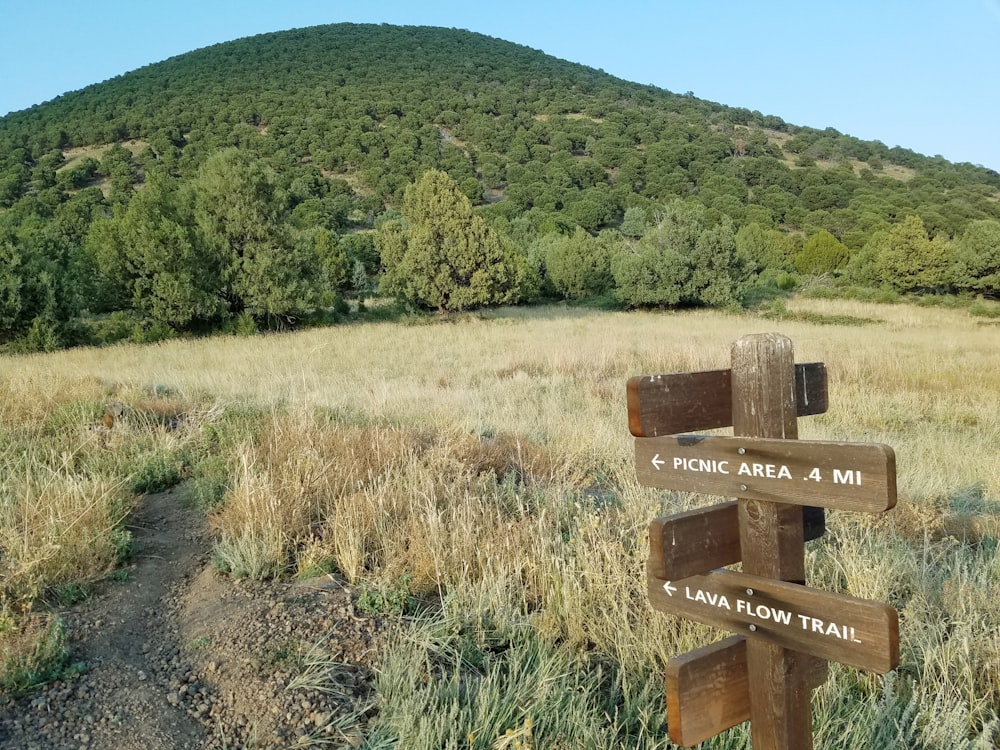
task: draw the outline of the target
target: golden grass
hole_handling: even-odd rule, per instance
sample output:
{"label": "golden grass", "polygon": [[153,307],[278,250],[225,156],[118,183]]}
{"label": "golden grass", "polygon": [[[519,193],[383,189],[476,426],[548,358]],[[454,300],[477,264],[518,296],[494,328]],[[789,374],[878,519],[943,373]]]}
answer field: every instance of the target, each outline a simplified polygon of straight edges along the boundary
{"label": "golden grass", "polygon": [[[85,158],[93,158],[99,161],[103,158],[107,151],[112,148],[112,143],[102,145],[93,145],[81,147],[76,147],[64,150],[63,154],[65,162],[57,171],[61,171],[73,167]],[[148,143],[141,140],[130,140],[122,143],[123,147],[130,151],[133,156],[138,155],[148,147]]]}
{"label": "golden grass", "polygon": [[101,481],[90,482],[58,473],[40,481],[32,476],[7,476],[8,487],[17,488],[18,496],[4,498],[0,507],[0,546],[3,550],[4,587],[8,595],[16,599],[26,599],[42,594],[45,588],[97,578],[110,571],[119,560],[122,546],[128,541],[113,533],[126,518],[126,510],[118,501],[120,488]]}
{"label": "golden grass", "polygon": [[[794,340],[797,361],[825,361],[830,375],[830,413],[800,420],[800,438],[890,444],[897,454],[900,507],[880,517],[830,512],[827,537],[809,546],[806,571],[812,585],[891,603],[901,611],[903,665],[888,681],[837,668],[816,695],[817,747],[852,747],[843,738],[895,747],[993,735],[1000,700],[998,532],[1000,528],[1000,332],[959,310],[805,299],[788,304],[792,312],[874,319],[868,326],[819,325],[806,318],[779,322],[715,312],[609,313],[562,308],[504,310],[403,324],[388,323],[313,330],[290,335],[184,341],[6,359],[0,425],[6,435],[21,429],[59,455],[86,438],[109,398],[123,403],[132,438],[145,434],[153,451],[215,451],[228,466],[228,493],[210,517],[218,533],[216,561],[236,574],[263,577],[335,570],[355,584],[404,588],[414,598],[438,602],[439,616],[413,635],[431,654],[461,633],[484,660],[494,658],[483,644],[505,633],[541,665],[575,654],[575,668],[608,670],[589,690],[617,696],[600,711],[622,712],[611,734],[622,747],[663,747],[661,673],[666,659],[715,638],[711,630],[651,611],[645,594],[646,525],[655,516],[713,502],[712,498],[655,491],[638,486],[627,425],[624,384],[633,374],[727,368],[732,341],[751,332],[780,331]],[[104,481],[127,479],[126,443],[86,449],[69,474],[79,483],[81,466],[104,466]],[[385,691],[420,689],[405,659],[386,668],[400,680]],[[542,747],[547,725],[541,716],[519,715],[506,728],[530,727]],[[741,747],[746,731],[736,730],[717,747]],[[162,426],[182,416],[181,435]],[[384,705],[382,730],[387,731],[393,706]],[[241,410],[250,415],[246,426],[232,427]],[[522,642],[525,627],[539,643]]]}
{"label": "golden grass", "polygon": [[[916,175],[916,170],[911,168],[893,164],[888,164],[877,174],[901,181],[908,181]],[[793,136],[785,132],[768,129],[762,129],[769,141],[782,148],[787,141],[791,140]],[[852,158],[850,163],[855,173],[859,175],[864,169],[871,169],[867,163]],[[801,169],[795,165],[795,158],[790,155],[783,155],[782,161],[791,169]],[[830,169],[838,166],[838,162],[832,161],[819,160],[816,165],[821,168]]]}
{"label": "golden grass", "polygon": [[979,324],[962,311],[823,300],[799,300],[790,309],[873,318],[884,322],[859,328],[768,321],[709,312],[674,314],[512,310],[481,316],[460,316],[423,325],[380,324],[313,330],[291,335],[167,342],[155,345],[73,350],[44,356],[9,358],[5,365],[8,404],[14,419],[38,422],[49,403],[82,386],[91,394],[124,392],[135,394],[163,384],[188,399],[325,411],[344,421],[418,426],[424,429],[508,432],[558,447],[558,451],[628,459],[623,383],[633,374],[727,367],[731,342],[745,334],[778,329],[793,339],[798,361],[825,361],[830,374],[830,414],[800,422],[803,437],[890,442],[898,452],[904,489],[947,487],[981,481],[995,498],[1000,482],[991,454],[1000,426],[1000,330]]}

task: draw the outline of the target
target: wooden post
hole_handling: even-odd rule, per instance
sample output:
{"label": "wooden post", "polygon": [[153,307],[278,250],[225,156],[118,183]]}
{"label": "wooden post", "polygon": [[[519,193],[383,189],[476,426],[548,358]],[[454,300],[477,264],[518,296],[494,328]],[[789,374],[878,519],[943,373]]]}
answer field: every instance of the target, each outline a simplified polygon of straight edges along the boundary
{"label": "wooden post", "polygon": [[[792,341],[778,334],[761,334],[741,338],[733,344],[731,353],[733,423],[735,436],[798,439],[795,372]],[[813,747],[809,682],[800,658],[792,651],[759,639],[747,641],[747,663],[750,692],[750,711],[753,750],[809,750]],[[796,506],[739,498],[740,544],[744,573],[784,581],[804,583],[804,535],[801,509]]]}

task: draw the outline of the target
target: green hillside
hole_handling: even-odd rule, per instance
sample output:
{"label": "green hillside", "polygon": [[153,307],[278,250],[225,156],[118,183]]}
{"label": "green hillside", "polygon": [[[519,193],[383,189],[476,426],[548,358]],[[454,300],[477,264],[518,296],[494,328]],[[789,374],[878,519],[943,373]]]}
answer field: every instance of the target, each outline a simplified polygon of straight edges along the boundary
{"label": "green hillside", "polygon": [[[626,81],[504,41],[453,29],[340,24],[257,36],[193,51],[0,119],[0,342],[27,349],[241,327],[282,326],[329,318],[343,297],[373,292],[384,270],[398,282],[384,288],[422,307],[460,307],[545,297],[607,296],[627,305],[745,304],[811,275],[898,292],[967,292],[996,295],[1000,260],[1000,174],[815,128]],[[434,201],[467,201],[441,235],[468,246],[473,235],[495,247],[495,263],[517,268],[490,276],[517,289],[438,297],[397,280],[424,268],[436,251],[416,238],[435,218]],[[404,190],[431,169],[450,177],[426,189],[440,194],[404,207]],[[452,283],[468,284],[476,268],[447,268]],[[395,268],[379,257],[387,243],[397,245]]]}

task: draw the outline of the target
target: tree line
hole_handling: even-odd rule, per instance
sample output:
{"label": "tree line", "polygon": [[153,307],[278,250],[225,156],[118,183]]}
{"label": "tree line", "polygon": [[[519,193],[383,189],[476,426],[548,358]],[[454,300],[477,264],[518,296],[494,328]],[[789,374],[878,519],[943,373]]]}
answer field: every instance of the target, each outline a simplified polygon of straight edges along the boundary
{"label": "tree line", "polygon": [[716,306],[741,308],[794,287],[799,277],[825,275],[842,283],[903,293],[968,292],[995,296],[1000,286],[1000,222],[991,219],[971,222],[962,236],[953,241],[929,236],[920,217],[911,215],[888,230],[878,232],[855,254],[823,229],[802,243],[756,222],[738,228],[728,215],[715,215],[697,200],[674,200],[649,213],[643,208],[630,208],[620,227],[593,235],[580,227],[542,234],[524,246],[511,241],[510,226],[500,221],[488,226],[454,180],[443,173],[431,170],[406,190],[401,217],[385,222],[374,235],[386,271],[382,288],[423,306],[456,309],[529,300],[537,296],[575,300],[607,296],[628,307]]}
{"label": "tree line", "polygon": [[[26,349],[206,331],[290,326],[335,318],[346,296],[370,294],[379,287],[422,307],[450,309],[531,299],[603,296],[624,305],[744,305],[811,275],[900,291],[996,293],[1000,174],[825,130],[790,125],[778,118],[631,83],[506,42],[458,30],[344,24],[254,37],[189,53],[0,119],[0,342]],[[448,273],[478,292],[434,292],[418,275],[449,254],[456,257]],[[477,254],[490,260],[487,271],[458,263]],[[450,239],[432,251],[426,242],[438,232]],[[444,204],[428,203],[427,192],[443,195]],[[434,204],[443,212],[435,221],[426,216]],[[500,279],[507,290],[486,293]]]}

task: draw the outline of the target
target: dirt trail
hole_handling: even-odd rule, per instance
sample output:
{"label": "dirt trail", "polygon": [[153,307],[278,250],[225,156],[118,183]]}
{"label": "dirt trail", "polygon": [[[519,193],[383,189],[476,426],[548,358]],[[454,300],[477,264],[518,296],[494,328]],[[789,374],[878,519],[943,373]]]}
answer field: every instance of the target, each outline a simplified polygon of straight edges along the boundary
{"label": "dirt trail", "polygon": [[[211,539],[199,514],[183,505],[183,489],[144,497],[129,520],[136,550],[125,581],[105,583],[95,595],[62,614],[69,630],[73,662],[82,662],[86,669],[80,676],[48,685],[36,694],[14,701],[0,697],[0,748],[116,750],[193,750],[207,748],[343,746],[359,746],[372,688],[371,661],[386,630],[382,621],[356,615],[349,588],[333,580],[301,584],[241,582],[219,575],[209,563]],[[310,674],[323,677],[323,685],[301,685]]]}

